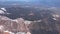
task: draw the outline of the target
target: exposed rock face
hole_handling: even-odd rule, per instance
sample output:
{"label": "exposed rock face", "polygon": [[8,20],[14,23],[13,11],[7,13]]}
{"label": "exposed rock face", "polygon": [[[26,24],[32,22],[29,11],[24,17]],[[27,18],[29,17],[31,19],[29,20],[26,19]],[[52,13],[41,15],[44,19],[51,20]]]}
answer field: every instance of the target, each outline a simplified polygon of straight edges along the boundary
{"label": "exposed rock face", "polygon": [[1,17],[0,21],[0,25],[1,25],[5,28],[3,28],[5,32],[6,30],[14,32],[14,28],[16,31],[17,27],[17,23],[8,18],[4,16],[5,17],[1,16],[0,19]]}
{"label": "exposed rock face", "polygon": [[27,25],[28,24],[23,23],[26,21],[22,18],[20,18],[13,20],[8,18],[4,16],[0,16],[1,20],[0,18],[0,29],[2,34],[4,31],[10,31],[14,33],[21,32],[26,32],[24,33],[28,32]]}

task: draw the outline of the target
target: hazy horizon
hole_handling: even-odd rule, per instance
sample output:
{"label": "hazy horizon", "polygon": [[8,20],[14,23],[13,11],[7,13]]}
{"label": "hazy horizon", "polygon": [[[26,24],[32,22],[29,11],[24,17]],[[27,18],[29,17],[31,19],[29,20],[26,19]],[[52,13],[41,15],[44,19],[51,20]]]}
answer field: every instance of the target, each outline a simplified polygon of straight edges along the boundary
{"label": "hazy horizon", "polygon": [[4,3],[2,4],[6,3],[5,4],[7,3],[8,5],[9,3],[14,4],[12,3],[24,4],[36,5],[37,5],[41,6],[39,5],[46,6],[56,7],[60,7],[60,0],[0,0],[0,4]]}

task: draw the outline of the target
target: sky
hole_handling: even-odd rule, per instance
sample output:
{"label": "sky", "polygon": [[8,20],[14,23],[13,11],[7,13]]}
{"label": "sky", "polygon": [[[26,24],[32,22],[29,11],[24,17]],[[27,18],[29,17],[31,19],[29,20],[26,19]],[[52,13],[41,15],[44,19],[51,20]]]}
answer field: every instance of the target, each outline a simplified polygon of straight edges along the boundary
{"label": "sky", "polygon": [[48,5],[59,6],[60,6],[60,0],[0,0],[1,1],[16,1],[25,2],[36,3],[34,4],[38,3],[36,4]]}
{"label": "sky", "polygon": [[31,2],[37,2],[35,1],[44,2],[60,2],[60,0],[0,0],[1,1],[20,1]]}

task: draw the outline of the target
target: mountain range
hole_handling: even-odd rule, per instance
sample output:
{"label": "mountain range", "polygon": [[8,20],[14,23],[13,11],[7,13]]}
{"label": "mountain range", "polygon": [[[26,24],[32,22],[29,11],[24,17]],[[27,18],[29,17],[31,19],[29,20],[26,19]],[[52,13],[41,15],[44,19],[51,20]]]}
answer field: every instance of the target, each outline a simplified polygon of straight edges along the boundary
{"label": "mountain range", "polygon": [[0,0],[0,5],[15,5],[13,4],[22,5],[31,5],[36,6],[34,5],[39,6],[52,7],[60,7],[59,3],[60,5],[60,0]]}

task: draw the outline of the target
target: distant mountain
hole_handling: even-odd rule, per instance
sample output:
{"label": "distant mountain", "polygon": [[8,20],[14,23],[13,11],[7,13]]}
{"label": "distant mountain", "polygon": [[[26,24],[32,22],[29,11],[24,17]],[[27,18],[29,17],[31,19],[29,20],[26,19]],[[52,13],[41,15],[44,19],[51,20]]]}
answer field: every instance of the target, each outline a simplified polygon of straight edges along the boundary
{"label": "distant mountain", "polygon": [[31,5],[36,6],[34,5],[39,6],[52,7],[60,7],[60,1],[58,0],[12,0],[14,1],[10,0],[0,0],[0,5],[15,5],[13,4],[22,5]]}

